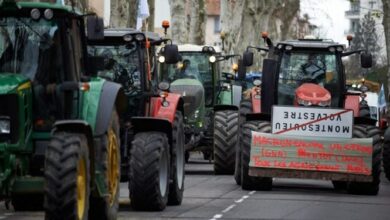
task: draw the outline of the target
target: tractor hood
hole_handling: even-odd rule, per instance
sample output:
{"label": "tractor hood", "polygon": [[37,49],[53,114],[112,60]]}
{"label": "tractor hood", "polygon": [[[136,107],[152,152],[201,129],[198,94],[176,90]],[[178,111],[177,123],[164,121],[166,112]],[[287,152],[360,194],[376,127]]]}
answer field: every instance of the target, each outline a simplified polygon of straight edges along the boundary
{"label": "tractor hood", "polygon": [[10,73],[0,73],[0,94],[6,94],[15,93],[17,88],[22,84],[30,80],[26,77],[22,75]]}
{"label": "tractor hood", "polygon": [[205,93],[204,88],[202,84],[199,80],[193,79],[180,79],[173,81],[171,84],[170,91],[174,93],[179,94],[181,95],[184,101],[184,115],[188,117],[195,117],[194,119],[200,118],[203,111],[201,107],[204,107]]}

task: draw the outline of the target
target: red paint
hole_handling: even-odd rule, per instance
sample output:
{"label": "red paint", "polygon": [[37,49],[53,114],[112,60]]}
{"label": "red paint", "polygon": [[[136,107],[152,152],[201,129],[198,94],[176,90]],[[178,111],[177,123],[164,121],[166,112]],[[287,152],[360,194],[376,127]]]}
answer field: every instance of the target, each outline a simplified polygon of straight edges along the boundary
{"label": "red paint", "polygon": [[178,104],[180,98],[180,94],[169,93],[165,100],[169,102],[169,106],[167,107],[162,106],[162,102],[163,98],[159,97],[152,97],[151,100],[151,109],[150,116],[158,118],[166,119],[173,123]]}
{"label": "red paint", "polygon": [[359,115],[359,101],[360,103],[359,96],[357,95],[347,95],[345,101],[344,108],[347,109],[353,110],[354,114],[353,113],[354,117],[358,117]]}
{"label": "red paint", "polygon": [[263,148],[261,152],[262,156],[265,157],[284,158],[286,158],[286,152],[281,150],[272,150]]}
{"label": "red paint", "polygon": [[363,165],[353,166],[355,165],[349,164],[347,166],[347,171],[351,173],[356,173],[360,174],[371,175],[371,169]]}
{"label": "red paint", "polygon": [[331,95],[329,91],[322,87],[316,84],[310,83],[304,83],[304,84],[298,87],[295,92],[295,97],[296,97],[302,100],[309,101],[314,105],[319,105],[320,102],[325,102],[331,100]]}
{"label": "red paint", "polygon": [[256,91],[260,89],[259,87],[253,87],[251,91],[252,110],[252,113],[261,113],[261,103],[260,92]]}

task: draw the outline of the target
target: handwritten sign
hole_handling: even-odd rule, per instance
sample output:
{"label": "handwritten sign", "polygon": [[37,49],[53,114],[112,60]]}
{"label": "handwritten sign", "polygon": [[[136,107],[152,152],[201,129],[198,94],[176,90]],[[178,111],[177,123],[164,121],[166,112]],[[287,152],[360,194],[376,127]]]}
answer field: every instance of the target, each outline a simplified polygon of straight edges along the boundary
{"label": "handwritten sign", "polygon": [[324,171],[345,173],[371,175],[372,163],[373,142],[372,138],[354,138],[350,139],[340,138],[335,138],[331,139],[322,137],[300,137],[281,134],[277,135],[252,131],[250,167],[293,169],[315,171]]}
{"label": "handwritten sign", "polygon": [[283,106],[273,106],[272,121],[272,133],[277,134],[296,135],[328,137],[345,138],[352,138],[353,118],[353,110],[320,108],[314,108]]}

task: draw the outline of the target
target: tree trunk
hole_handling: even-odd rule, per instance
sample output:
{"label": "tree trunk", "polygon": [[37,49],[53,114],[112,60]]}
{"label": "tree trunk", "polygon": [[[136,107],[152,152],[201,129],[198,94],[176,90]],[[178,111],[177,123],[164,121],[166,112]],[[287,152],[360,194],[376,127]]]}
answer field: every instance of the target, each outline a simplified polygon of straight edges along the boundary
{"label": "tree trunk", "polygon": [[175,43],[180,44],[187,43],[188,41],[188,20],[187,16],[186,9],[187,0],[169,0],[170,7],[171,21],[171,33],[172,39]]}
{"label": "tree trunk", "polygon": [[[387,61],[388,70],[387,71],[388,89],[387,91],[390,91],[390,0],[382,0],[383,6],[383,22],[385,38],[386,45]],[[388,101],[390,97],[386,97]]]}
{"label": "tree trunk", "polygon": [[190,11],[191,9],[190,23],[189,42],[194,44],[203,45],[205,42],[205,33],[207,17],[206,15],[205,0],[190,0]]}
{"label": "tree trunk", "polygon": [[[299,7],[299,0],[291,0],[287,1],[279,0],[275,0],[271,1],[267,0],[244,0],[240,1],[236,0],[221,0],[221,22],[222,30],[225,34],[224,45],[224,52],[228,54],[231,53],[240,53],[245,50],[248,45],[255,46],[264,46],[261,36],[261,32],[266,31],[268,32],[270,37],[274,42],[289,37],[293,18],[298,15]],[[261,60],[259,53],[255,53],[255,60],[254,66],[260,66]]]}
{"label": "tree trunk", "polygon": [[128,13],[126,17],[127,17],[127,27],[136,28],[137,21],[137,17],[139,2],[139,0],[128,0]]}
{"label": "tree trunk", "polygon": [[150,15],[147,19],[148,31],[153,32],[154,32],[154,28],[155,24],[154,25],[155,13],[155,0],[148,0],[149,10]]}

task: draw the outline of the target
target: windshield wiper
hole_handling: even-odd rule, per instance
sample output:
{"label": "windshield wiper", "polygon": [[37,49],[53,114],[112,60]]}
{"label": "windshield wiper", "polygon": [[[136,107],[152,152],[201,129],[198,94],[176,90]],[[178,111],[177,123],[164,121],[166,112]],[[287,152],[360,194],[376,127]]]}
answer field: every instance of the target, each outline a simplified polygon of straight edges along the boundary
{"label": "windshield wiper", "polygon": [[17,18],[17,20],[24,24],[27,27],[40,38],[41,42],[47,42],[49,46],[50,45],[54,42],[48,37],[47,38],[47,33],[46,35],[42,35],[39,33],[27,23],[21,19],[19,18]]}

